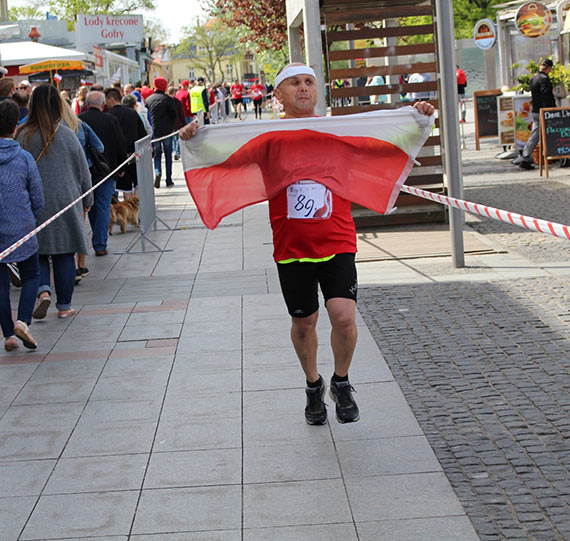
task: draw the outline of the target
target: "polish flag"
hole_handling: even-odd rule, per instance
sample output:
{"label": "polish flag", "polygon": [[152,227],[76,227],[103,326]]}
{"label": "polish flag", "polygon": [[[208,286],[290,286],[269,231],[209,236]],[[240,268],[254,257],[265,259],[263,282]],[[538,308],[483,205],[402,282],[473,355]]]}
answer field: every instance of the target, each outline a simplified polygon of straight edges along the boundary
{"label": "polish flag", "polygon": [[62,76],[60,74],[56,73],[53,75],[53,79],[58,82],[60,82],[62,80]]}
{"label": "polish flag", "polygon": [[432,131],[435,117],[422,115],[410,106],[394,110],[383,110],[344,116],[262,121],[205,126],[198,129],[197,135],[182,145],[182,159],[187,185],[204,223],[209,229],[214,229],[224,217],[247,206],[271,199],[287,186],[300,180],[313,180],[326,186],[336,195],[383,214],[391,210],[421,148]]}

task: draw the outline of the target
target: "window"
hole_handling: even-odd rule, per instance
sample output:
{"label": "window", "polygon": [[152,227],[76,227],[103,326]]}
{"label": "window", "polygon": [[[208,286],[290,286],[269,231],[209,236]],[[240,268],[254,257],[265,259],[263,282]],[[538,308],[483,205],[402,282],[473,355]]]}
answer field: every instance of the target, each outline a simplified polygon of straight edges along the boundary
{"label": "window", "polygon": [[225,72],[226,76],[230,77],[231,78],[233,74],[233,66],[231,65],[227,65],[226,68]]}
{"label": "window", "polygon": [[196,78],[195,75],[195,70],[192,68],[190,68],[188,74],[188,78],[191,80]]}

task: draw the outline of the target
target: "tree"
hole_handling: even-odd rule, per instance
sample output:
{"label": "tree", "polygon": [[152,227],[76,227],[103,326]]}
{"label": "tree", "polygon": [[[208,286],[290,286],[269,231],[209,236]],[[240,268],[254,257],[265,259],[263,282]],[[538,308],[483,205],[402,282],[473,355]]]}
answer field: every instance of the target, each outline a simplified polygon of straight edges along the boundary
{"label": "tree", "polygon": [[169,33],[164,27],[160,21],[152,17],[145,16],[143,20],[144,36],[152,39],[152,43],[157,44],[164,44],[169,41],[170,37]]}
{"label": "tree", "polygon": [[218,18],[214,18],[202,25],[199,20],[195,26],[186,26],[181,29],[185,37],[175,51],[179,54],[184,54],[191,59],[195,66],[205,71],[205,73],[212,77],[217,72],[223,72],[222,63],[222,59],[232,54],[239,53],[239,37],[235,31],[227,27]]}
{"label": "tree", "polygon": [[42,6],[44,3],[39,0],[31,0],[26,4],[21,6],[13,7],[9,7],[9,17],[11,21],[28,20],[41,19],[45,18],[45,11]]}
{"label": "tree", "polygon": [[282,50],[287,46],[286,0],[205,0],[206,6],[213,15],[220,17],[228,27],[238,29],[242,42],[251,42],[256,44],[258,50]]}

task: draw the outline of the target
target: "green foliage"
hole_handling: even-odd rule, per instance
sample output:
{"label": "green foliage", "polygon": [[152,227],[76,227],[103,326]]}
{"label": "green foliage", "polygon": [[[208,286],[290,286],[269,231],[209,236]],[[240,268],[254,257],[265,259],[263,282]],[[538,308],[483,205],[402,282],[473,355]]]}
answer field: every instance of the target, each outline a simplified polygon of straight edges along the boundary
{"label": "green foliage", "polygon": [[[565,66],[558,62],[553,65],[553,69],[549,75],[550,80],[553,86],[563,86],[566,90],[570,90],[570,66]],[[527,73],[518,74],[517,79],[518,84],[511,89],[517,91],[521,90],[526,92],[530,92],[530,79],[540,70],[540,63],[533,60],[530,60],[524,67]],[[516,63],[512,65],[512,69],[515,70],[521,68],[520,64]]]}
{"label": "green foliage", "polygon": [[164,27],[160,21],[152,17],[144,16],[143,21],[144,34],[145,38],[151,38],[154,44],[165,44],[169,39],[169,33]]}
{"label": "green foliage", "polygon": [[176,53],[184,55],[192,60],[193,65],[204,71],[204,75],[211,78],[218,72],[222,72],[222,59],[231,55],[243,56],[244,52],[240,45],[238,36],[235,30],[227,27],[223,22],[216,18],[209,21],[205,24],[198,22],[193,26],[186,26],[182,28],[183,38],[180,44],[176,49]]}
{"label": "green foliage", "polygon": [[41,19],[45,18],[45,11],[42,6],[42,2],[36,0],[34,1],[30,1],[25,5],[14,7],[9,7],[9,17],[11,21],[28,20]]}

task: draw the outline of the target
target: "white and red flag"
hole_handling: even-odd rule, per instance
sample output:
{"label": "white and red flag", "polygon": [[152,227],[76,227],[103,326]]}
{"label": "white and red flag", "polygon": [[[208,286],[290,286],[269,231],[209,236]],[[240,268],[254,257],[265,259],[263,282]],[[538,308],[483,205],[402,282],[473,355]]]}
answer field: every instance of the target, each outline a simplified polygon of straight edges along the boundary
{"label": "white and red flag", "polygon": [[279,191],[300,180],[313,180],[326,186],[336,195],[381,213],[390,211],[404,182],[408,176],[416,157],[432,130],[434,117],[422,115],[410,106],[394,110],[375,111],[345,116],[263,121],[206,126],[199,128],[196,135],[182,145],[182,160],[187,184],[204,224],[213,230],[222,218],[249,205],[273,198]]}

